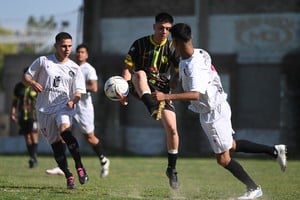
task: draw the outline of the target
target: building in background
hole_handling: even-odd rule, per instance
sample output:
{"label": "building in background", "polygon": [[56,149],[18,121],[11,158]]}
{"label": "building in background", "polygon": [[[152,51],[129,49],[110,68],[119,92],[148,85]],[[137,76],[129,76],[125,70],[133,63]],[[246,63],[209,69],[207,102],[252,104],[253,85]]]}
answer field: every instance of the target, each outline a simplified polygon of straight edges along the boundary
{"label": "building in background", "polygon": [[[300,111],[300,72],[299,52],[300,36],[300,0],[246,0],[242,1],[228,0],[224,1],[212,0],[167,0],[163,1],[153,0],[147,2],[136,0],[127,1],[117,0],[83,0],[83,42],[87,43],[90,48],[91,63],[95,66],[100,78],[100,88],[102,88],[104,80],[113,75],[120,75],[122,70],[124,57],[133,41],[137,38],[153,32],[151,27],[154,22],[154,17],[158,12],[165,11],[173,15],[176,22],[185,22],[192,26],[195,46],[206,49],[211,53],[215,65],[221,74],[225,91],[228,92],[233,114],[233,126],[239,138],[250,138],[255,141],[270,144],[281,142],[287,143],[291,155],[300,150],[297,146],[300,141],[299,131]],[[121,106],[118,102],[109,101],[101,90],[95,98],[96,122],[97,131],[105,141],[108,151],[120,153],[124,152],[147,155],[158,155],[165,152],[165,133],[160,124],[149,117],[146,110],[139,101],[130,97],[130,104],[126,107]],[[179,133],[181,138],[180,147],[181,155],[195,156],[211,154],[204,135],[198,122],[198,116],[186,110],[187,102],[176,103]]]}

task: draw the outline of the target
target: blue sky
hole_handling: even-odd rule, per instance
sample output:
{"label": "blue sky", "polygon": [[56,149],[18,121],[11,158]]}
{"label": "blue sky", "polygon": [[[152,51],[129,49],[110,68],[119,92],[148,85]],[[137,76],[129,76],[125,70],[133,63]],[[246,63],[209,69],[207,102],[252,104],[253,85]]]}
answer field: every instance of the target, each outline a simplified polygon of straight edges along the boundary
{"label": "blue sky", "polygon": [[32,15],[33,16],[38,19],[42,16],[47,18],[53,15],[58,25],[63,21],[69,21],[70,27],[66,31],[73,33],[76,31],[78,22],[79,10],[80,6],[83,4],[83,0],[5,0],[7,1],[2,0],[0,7],[1,7],[0,16],[0,26],[8,29],[17,30],[21,30],[25,28],[28,17]]}

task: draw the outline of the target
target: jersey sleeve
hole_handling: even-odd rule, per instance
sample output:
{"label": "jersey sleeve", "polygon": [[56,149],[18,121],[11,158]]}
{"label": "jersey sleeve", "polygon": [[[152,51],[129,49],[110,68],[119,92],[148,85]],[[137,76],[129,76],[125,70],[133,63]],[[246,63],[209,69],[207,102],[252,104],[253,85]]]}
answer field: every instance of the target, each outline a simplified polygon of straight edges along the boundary
{"label": "jersey sleeve", "polygon": [[125,58],[124,62],[128,67],[129,65],[130,69],[133,69],[135,65],[135,59],[137,58],[138,54],[138,41],[136,40],[131,46]]}
{"label": "jersey sleeve", "polygon": [[39,79],[38,78],[38,76],[40,69],[41,69],[44,58],[43,56],[41,57],[40,57],[33,61],[33,62],[29,67],[26,73],[25,74],[30,76],[35,80]]}
{"label": "jersey sleeve", "polygon": [[78,69],[76,74],[73,80],[73,90],[75,94],[77,92],[82,93],[86,93],[86,88],[85,84],[84,77],[80,69]]}
{"label": "jersey sleeve", "polygon": [[87,75],[86,80],[98,80],[97,74],[95,68],[91,66],[90,65],[89,71]]}

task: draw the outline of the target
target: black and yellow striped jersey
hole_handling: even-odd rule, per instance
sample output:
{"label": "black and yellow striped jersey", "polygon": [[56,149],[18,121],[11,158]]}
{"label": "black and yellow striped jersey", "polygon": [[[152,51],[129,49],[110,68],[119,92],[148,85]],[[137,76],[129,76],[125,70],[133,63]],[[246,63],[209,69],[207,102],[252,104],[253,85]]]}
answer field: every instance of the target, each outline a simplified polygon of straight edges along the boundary
{"label": "black and yellow striped jersey", "polygon": [[166,40],[160,44],[155,43],[152,35],[149,35],[136,40],[131,46],[127,55],[125,59],[125,63],[129,66],[131,71],[144,70],[147,74],[148,78],[154,77],[158,78],[169,79],[173,68],[176,72],[178,71],[179,57],[176,53],[174,48],[170,40]]}

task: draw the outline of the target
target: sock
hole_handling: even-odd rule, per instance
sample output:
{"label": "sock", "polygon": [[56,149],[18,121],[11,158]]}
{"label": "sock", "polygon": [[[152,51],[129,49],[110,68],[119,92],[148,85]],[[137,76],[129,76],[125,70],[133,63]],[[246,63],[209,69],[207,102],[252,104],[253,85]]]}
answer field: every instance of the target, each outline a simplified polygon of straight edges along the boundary
{"label": "sock", "polygon": [[30,157],[30,158],[34,159],[33,146],[33,144],[26,144],[27,150]]}
{"label": "sock", "polygon": [[99,140],[98,144],[97,144],[94,146],[92,146],[93,149],[96,154],[99,158],[102,166],[103,165],[106,163],[106,159],[104,159],[105,157],[103,152],[104,152],[101,144]]}
{"label": "sock", "polygon": [[61,136],[65,142],[69,151],[73,158],[75,162],[75,165],[76,169],[79,168],[83,168],[82,162],[81,161],[81,157],[79,151],[79,145],[75,137],[73,136],[71,131],[66,130],[66,131],[63,132],[62,131]]}
{"label": "sock", "polygon": [[72,174],[69,170],[68,167],[67,159],[65,153],[65,144],[64,144],[60,141],[52,144],[51,145],[53,151],[54,157],[56,161],[59,168],[65,173],[65,177],[68,178],[73,175]]}
{"label": "sock", "polygon": [[37,152],[38,144],[37,143],[33,143],[32,146],[32,155],[34,160],[37,161]]}
{"label": "sock", "polygon": [[175,169],[176,169],[176,163],[178,155],[178,154],[177,152],[173,153],[175,152],[168,152],[168,168]]}
{"label": "sock", "polygon": [[250,177],[240,164],[236,161],[232,159],[231,160],[228,165],[224,167],[224,168],[228,170],[239,180],[247,186],[247,189],[256,189],[258,186]]}
{"label": "sock", "polygon": [[261,144],[254,143],[246,140],[236,140],[236,152],[254,153],[265,153],[269,155],[270,155],[275,158],[277,157],[277,153],[274,147],[269,146]]}
{"label": "sock", "polygon": [[150,113],[151,115],[153,111],[157,105],[156,104],[156,103],[152,98],[150,93],[146,93],[142,95],[141,99],[146,106],[148,110]]}

